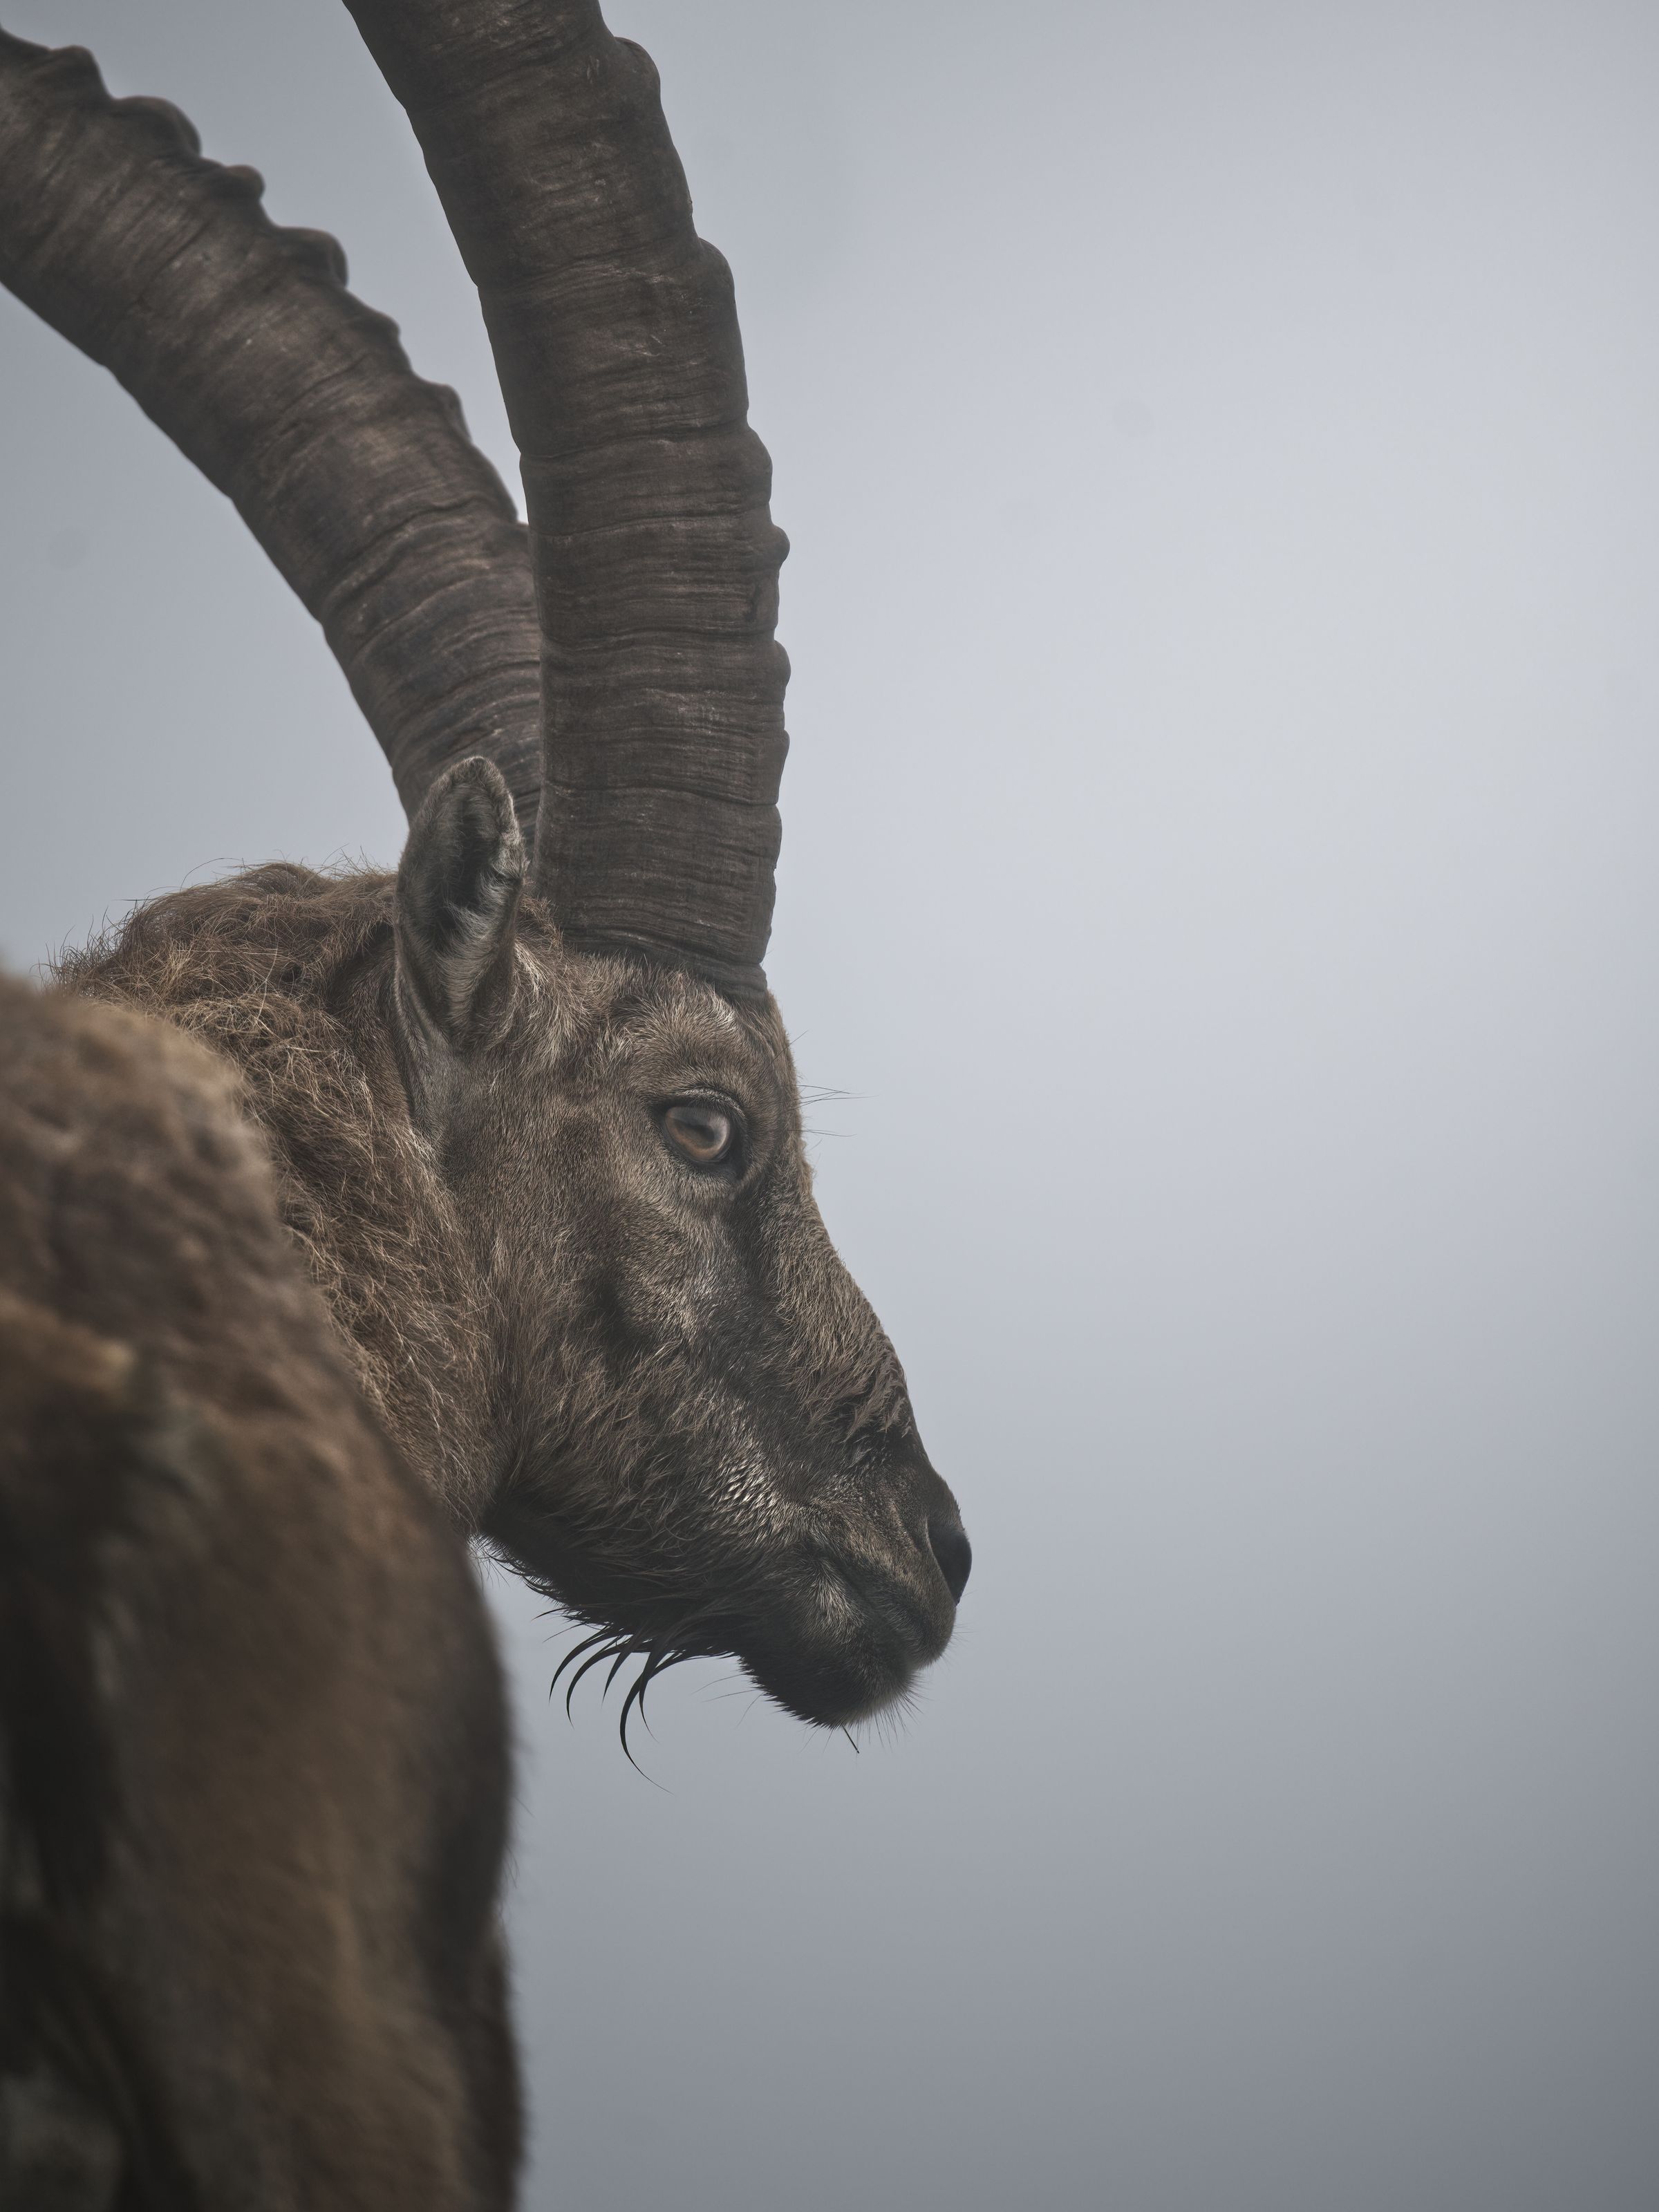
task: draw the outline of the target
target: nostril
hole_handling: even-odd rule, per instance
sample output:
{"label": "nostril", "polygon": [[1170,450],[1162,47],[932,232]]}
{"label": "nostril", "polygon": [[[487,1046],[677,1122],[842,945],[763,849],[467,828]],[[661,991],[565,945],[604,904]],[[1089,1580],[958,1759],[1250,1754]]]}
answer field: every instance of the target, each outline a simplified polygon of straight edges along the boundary
{"label": "nostril", "polygon": [[928,1542],[954,1601],[959,1601],[969,1575],[972,1560],[971,1547],[959,1522],[934,1516],[927,1522]]}

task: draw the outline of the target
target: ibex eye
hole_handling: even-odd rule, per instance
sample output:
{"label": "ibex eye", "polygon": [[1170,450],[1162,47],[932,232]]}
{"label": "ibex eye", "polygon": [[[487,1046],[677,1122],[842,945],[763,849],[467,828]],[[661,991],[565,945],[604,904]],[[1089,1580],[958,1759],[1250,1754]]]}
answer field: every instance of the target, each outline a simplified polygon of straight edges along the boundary
{"label": "ibex eye", "polygon": [[679,1101],[663,1108],[660,1117],[661,1128],[677,1149],[693,1164],[702,1169],[730,1164],[737,1149],[739,1126],[732,1114],[713,1103],[698,1101]]}

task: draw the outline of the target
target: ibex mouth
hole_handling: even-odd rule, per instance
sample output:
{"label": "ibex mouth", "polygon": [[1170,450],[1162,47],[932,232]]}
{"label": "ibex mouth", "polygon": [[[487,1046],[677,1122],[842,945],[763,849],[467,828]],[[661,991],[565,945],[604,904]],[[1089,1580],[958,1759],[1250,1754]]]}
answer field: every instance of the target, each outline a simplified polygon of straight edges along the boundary
{"label": "ibex mouth", "polygon": [[929,1557],[922,1557],[914,1581],[863,1562],[824,1559],[803,1603],[783,1618],[767,1621],[738,1654],[756,1682],[781,1705],[807,1723],[834,1728],[869,1717],[901,1698],[921,1670],[939,1656],[949,1641],[955,1621],[955,1598]]}
{"label": "ibex mouth", "polygon": [[850,1591],[862,1613],[864,1625],[890,1634],[896,1650],[908,1653],[914,1666],[925,1665],[939,1654],[949,1637],[954,1619],[954,1603],[941,1630],[937,1607],[927,1606],[918,1594],[882,1574],[866,1569],[852,1570],[843,1564],[838,1568],[839,1580]]}
{"label": "ibex mouth", "polygon": [[948,1645],[972,1557],[952,1497],[931,1468],[909,1468],[902,1503],[861,1498],[858,1510],[800,1514],[758,1542],[719,1542],[720,1528],[695,1529],[674,1552],[665,1546],[662,1528],[637,1521],[639,1547],[617,1554],[614,1520],[607,1545],[594,1541],[592,1530],[520,1495],[498,1499],[485,1526],[498,1554],[591,1628],[562,1661],[558,1673],[569,1693],[590,1673],[615,1682],[638,1659],[647,1662],[639,1692],[666,1668],[690,1658],[731,1656],[778,1705],[809,1724],[834,1728],[869,1717],[896,1701]]}

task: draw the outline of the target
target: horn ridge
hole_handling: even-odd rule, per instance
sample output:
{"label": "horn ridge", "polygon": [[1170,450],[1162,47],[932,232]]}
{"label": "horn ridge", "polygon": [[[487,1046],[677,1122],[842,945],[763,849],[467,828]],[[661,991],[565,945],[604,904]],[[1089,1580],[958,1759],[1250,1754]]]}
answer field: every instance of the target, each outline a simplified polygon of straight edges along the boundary
{"label": "horn ridge", "polygon": [[770,462],[751,428],[731,275],[721,255],[696,235],[686,182],[660,109],[654,68],[637,46],[611,37],[593,0],[347,0],[373,55],[410,117],[483,311],[522,466],[543,634],[544,793],[533,876],[572,944],[633,951],[704,975],[736,996],[762,992],[779,833],[775,799],[786,747],[781,708],[788,662],[775,640],[777,574],[787,543],[769,520]]}
{"label": "horn ridge", "polygon": [[0,281],[57,330],[112,373],[161,428],[234,504],[281,573],[319,622],[387,757],[410,814],[453,760],[486,751],[507,777],[525,834],[533,832],[540,782],[539,639],[526,533],[501,480],[467,437],[455,394],[413,374],[392,322],[346,290],[344,254],[325,233],[275,227],[262,210],[258,173],[202,159],[194,128],[169,102],[108,95],[91,56],[81,48],[44,49],[0,31]]}

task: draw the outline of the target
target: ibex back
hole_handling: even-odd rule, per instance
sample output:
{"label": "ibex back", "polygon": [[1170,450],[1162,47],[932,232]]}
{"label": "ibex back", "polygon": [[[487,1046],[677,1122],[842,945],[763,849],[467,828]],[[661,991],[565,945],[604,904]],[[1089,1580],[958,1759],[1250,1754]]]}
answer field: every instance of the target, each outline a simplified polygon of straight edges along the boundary
{"label": "ibex back", "polygon": [[507,1747],[495,1656],[463,1540],[386,1444],[359,1396],[327,1315],[278,1223],[269,1166],[222,1063],[161,1024],[0,980],[0,2203],[31,2212],[209,2212],[211,2207],[488,2212],[509,2202],[516,2149],[515,2085],[494,1905],[507,1821]]}

